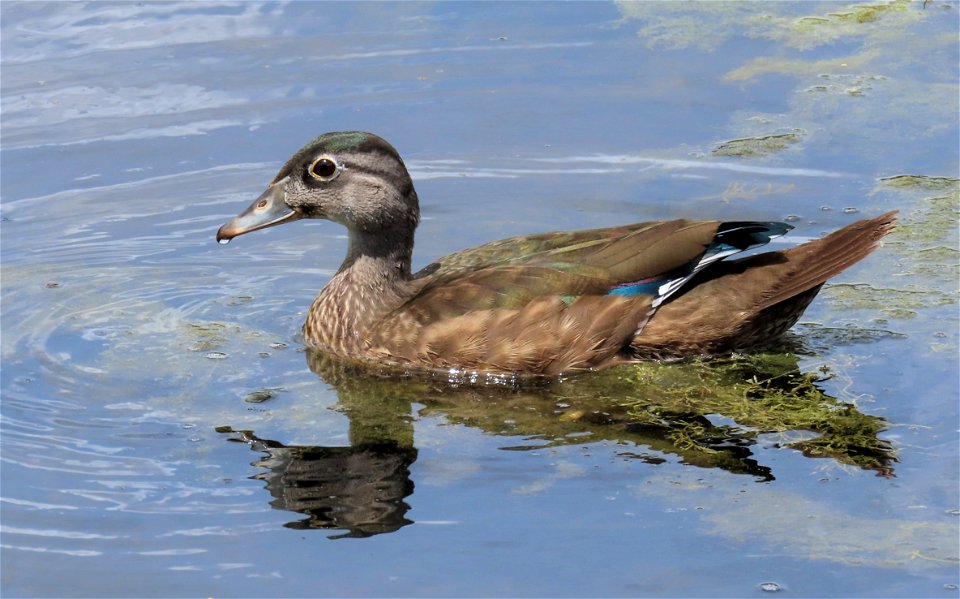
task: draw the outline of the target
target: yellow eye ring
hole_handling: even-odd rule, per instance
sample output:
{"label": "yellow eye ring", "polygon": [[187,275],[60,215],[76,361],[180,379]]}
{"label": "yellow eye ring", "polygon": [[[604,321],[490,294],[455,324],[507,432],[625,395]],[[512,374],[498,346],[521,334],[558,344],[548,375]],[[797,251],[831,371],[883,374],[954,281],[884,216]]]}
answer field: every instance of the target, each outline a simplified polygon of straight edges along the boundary
{"label": "yellow eye ring", "polygon": [[332,158],[328,156],[322,156],[313,161],[307,170],[310,176],[317,180],[325,182],[331,181],[337,177],[343,168]]}

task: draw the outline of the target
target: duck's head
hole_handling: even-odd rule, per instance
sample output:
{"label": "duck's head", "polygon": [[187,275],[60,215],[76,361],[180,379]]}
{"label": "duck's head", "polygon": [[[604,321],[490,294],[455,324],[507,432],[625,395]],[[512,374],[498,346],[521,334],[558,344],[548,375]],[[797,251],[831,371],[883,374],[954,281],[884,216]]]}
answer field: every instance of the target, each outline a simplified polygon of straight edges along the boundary
{"label": "duck's head", "polygon": [[345,225],[352,235],[375,235],[391,232],[411,235],[419,220],[419,205],[410,176],[398,153],[388,142],[373,134],[355,131],[326,133],[312,140],[287,161],[267,188],[247,209],[219,229],[215,238],[222,244],[241,234],[304,218],[322,218]]}

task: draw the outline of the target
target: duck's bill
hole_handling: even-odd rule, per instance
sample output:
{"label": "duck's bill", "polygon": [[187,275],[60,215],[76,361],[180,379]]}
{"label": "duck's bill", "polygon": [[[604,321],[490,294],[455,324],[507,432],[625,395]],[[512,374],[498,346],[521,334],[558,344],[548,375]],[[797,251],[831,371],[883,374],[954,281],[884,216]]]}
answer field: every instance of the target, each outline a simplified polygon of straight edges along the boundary
{"label": "duck's bill", "polygon": [[218,242],[225,243],[233,238],[242,234],[296,220],[302,217],[299,213],[288,206],[284,199],[284,188],[287,180],[282,180],[273,184],[244,211],[221,227],[218,231],[216,237]]}

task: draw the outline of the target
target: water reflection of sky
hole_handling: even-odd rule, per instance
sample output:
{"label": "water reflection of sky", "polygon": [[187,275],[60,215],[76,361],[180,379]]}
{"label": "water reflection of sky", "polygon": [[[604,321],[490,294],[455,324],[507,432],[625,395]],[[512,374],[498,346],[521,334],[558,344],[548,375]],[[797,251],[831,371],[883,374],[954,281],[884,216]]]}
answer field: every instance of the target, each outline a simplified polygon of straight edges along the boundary
{"label": "water reflection of sky", "polygon": [[[948,3],[78,3],[4,2],[2,12],[2,448],[3,592],[17,596],[158,594],[259,595],[745,595],[774,580],[798,595],[930,596],[957,582],[956,181],[958,165],[956,4]],[[899,449],[894,478],[780,447],[812,434],[741,436],[747,455],[725,446],[720,463],[635,431],[573,418],[596,396],[575,386],[492,404],[490,397],[363,384],[307,368],[296,334],[306,305],[343,256],[343,231],[328,223],[299,223],[216,247],[215,228],[256,196],[290,152],[324,129],[375,130],[399,147],[416,180],[424,214],[415,260],[420,265],[444,253],[507,235],[673,217],[792,219],[794,240],[814,237],[863,216],[899,207],[904,225],[879,252],[824,291],[797,331],[810,352],[793,358],[803,374],[829,368],[824,394],[891,425],[879,435]],[[292,479],[329,489],[326,474],[347,463],[393,493],[393,529],[368,538],[329,542],[326,533],[283,526],[306,520],[350,524],[329,516],[342,506],[292,492]],[[792,135],[778,151],[745,156],[714,153],[731,140]],[[738,423],[712,413],[701,424],[719,431]],[[359,485],[337,492],[360,503],[369,489]],[[385,429],[389,443],[360,443]],[[680,369],[656,374],[679,386]]]}

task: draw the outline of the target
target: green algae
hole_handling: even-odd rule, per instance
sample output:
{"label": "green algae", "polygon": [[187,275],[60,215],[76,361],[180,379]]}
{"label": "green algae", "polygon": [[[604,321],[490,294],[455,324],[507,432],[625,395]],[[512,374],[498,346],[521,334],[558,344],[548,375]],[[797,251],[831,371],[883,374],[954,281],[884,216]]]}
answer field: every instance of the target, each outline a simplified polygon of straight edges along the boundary
{"label": "green algae", "polygon": [[[888,188],[905,200],[909,201],[911,208],[905,211],[901,219],[901,223],[891,236],[897,248],[901,248],[901,244],[912,243],[911,250],[940,247],[954,248],[957,234],[957,220],[960,215],[960,182],[956,179],[945,177],[935,177],[912,175],[902,175],[880,180],[880,185],[874,190],[874,194]],[[930,192],[940,193],[945,191],[952,192],[942,195],[930,195]]]}
{"label": "green algae", "polygon": [[[890,236],[896,248],[905,254],[914,252],[919,249],[939,246],[952,249],[956,248],[957,224],[960,213],[960,180],[949,177],[908,174],[882,178],[870,195],[877,195],[887,190],[903,200],[908,200],[912,207],[901,215],[900,223]],[[908,248],[902,245],[907,243],[913,244]]]}
{"label": "green algae", "polygon": [[[942,522],[924,521],[906,517],[868,518],[854,511],[844,511],[833,508],[823,502],[781,489],[771,488],[762,494],[744,493],[742,489],[730,489],[704,482],[691,472],[680,472],[672,478],[669,485],[636,485],[633,490],[638,499],[660,498],[668,500],[678,509],[702,511],[702,532],[734,542],[764,546],[766,553],[791,555],[796,559],[826,560],[835,563],[890,568],[907,568],[917,571],[943,564],[957,564],[956,527]],[[821,484],[828,486],[833,482],[829,477],[821,477]]]}
{"label": "green algae", "polygon": [[802,138],[802,132],[787,133],[737,139],[724,142],[717,146],[712,153],[717,156],[740,157],[758,157],[781,152],[800,142]]}
{"label": "green algae", "polygon": [[[942,21],[955,17],[956,5],[943,4],[949,11],[902,0],[887,2],[823,3],[777,3],[719,2],[663,3],[619,2],[624,25],[638,23],[638,34],[649,46],[669,50],[695,48],[704,53],[716,51],[723,43],[742,38],[763,38],[777,44],[770,51],[730,67],[718,81],[743,87],[770,85],[769,74],[796,79],[794,93],[786,95],[787,108],[780,114],[760,115],[784,128],[805,130],[811,135],[799,149],[810,155],[835,153],[838,147],[857,146],[862,158],[881,164],[891,158],[888,144],[901,145],[905,139],[917,141],[955,132],[956,108],[955,60],[935,58],[955,55],[956,34],[942,33]],[[760,130],[750,122],[759,115],[745,110],[732,113],[726,134],[736,139],[766,135],[770,129]]]}
{"label": "green algae", "polygon": [[[812,80],[823,79],[825,75],[843,75],[850,76],[867,67],[880,56],[880,51],[873,49],[858,53],[839,57],[814,60],[801,58],[769,57],[758,57],[737,68],[732,69],[723,76],[723,81],[730,83],[737,82],[752,82],[764,75],[773,74],[787,75],[803,79]],[[817,91],[826,91],[830,88],[823,88]],[[855,75],[865,78],[869,75]]]}
{"label": "green algae", "polygon": [[917,21],[925,18],[921,11],[912,8],[910,0],[894,0],[890,2],[850,4],[836,11],[796,18],[784,17],[768,19],[770,29],[768,36],[796,48],[807,49],[825,44],[833,43],[841,38],[858,37],[880,37],[891,27],[901,27],[908,23]]}
{"label": "green algae", "polygon": [[906,334],[890,330],[886,328],[868,328],[851,324],[840,327],[825,326],[812,323],[800,323],[794,327],[795,333],[800,336],[804,348],[815,354],[826,353],[833,349],[855,345],[859,345],[892,339],[903,340],[907,338]]}
{"label": "green algae", "polygon": [[957,319],[956,306],[960,301],[960,251],[957,225],[960,214],[960,187],[956,178],[918,174],[903,174],[879,179],[870,194],[871,201],[880,205],[901,207],[898,225],[883,241],[883,247],[856,268],[857,280],[827,283],[819,296],[828,301],[835,315],[856,320],[870,320],[888,327],[903,327],[908,320],[910,335],[927,340],[919,345],[931,354],[957,351],[956,328]]}
{"label": "green algae", "polygon": [[260,404],[271,400],[285,390],[281,387],[277,387],[273,388],[265,388],[249,392],[244,396],[243,401],[247,403]]}
{"label": "green algae", "polygon": [[[859,412],[856,407],[826,395],[816,383],[830,377],[825,373],[803,373],[794,368],[796,359],[788,354],[758,354],[714,361],[701,368],[698,382],[662,387],[655,405],[644,401],[629,404],[631,416],[662,427],[674,422],[688,422],[692,415],[718,414],[733,421],[739,438],[790,431],[808,431],[818,434],[813,438],[791,442],[784,445],[811,457],[831,457],[843,463],[887,473],[893,450],[888,443],[878,438],[878,434],[885,426],[882,420]],[[669,432],[668,436],[688,451],[696,448],[708,450],[718,431],[703,427],[702,421],[696,421],[694,426],[685,425]]]}
{"label": "green algae", "polygon": [[693,47],[711,50],[732,38],[741,36],[777,41],[787,47],[804,50],[835,43],[840,40],[853,37],[871,41],[885,37],[908,24],[926,19],[928,15],[918,5],[907,0],[894,0],[890,2],[873,2],[836,5],[836,9],[803,14],[808,7],[832,6],[826,3],[772,3],[724,2],[669,3],[659,2],[618,2],[618,7],[625,21],[638,21],[642,24],[638,33],[651,47],[673,49]]}
{"label": "green algae", "polygon": [[905,189],[929,191],[952,191],[956,194],[960,193],[960,179],[949,177],[921,175],[905,174],[889,177],[881,178],[880,183],[887,187],[899,189]]}
{"label": "green algae", "polygon": [[910,290],[876,287],[867,283],[849,284],[841,283],[832,285],[825,291],[825,295],[833,300],[835,307],[842,309],[867,309],[882,312],[887,318],[904,319],[916,317],[917,311],[931,306],[953,304],[956,300],[943,292],[928,290]]}
{"label": "green algae", "polygon": [[[899,262],[898,279],[908,282],[914,289],[921,290],[930,295],[934,305],[957,302],[960,277],[960,250],[958,246],[958,218],[960,214],[960,180],[948,177],[917,175],[900,175],[881,179],[873,194],[891,194],[902,201],[909,202],[910,208],[903,211],[898,227],[892,232],[886,245],[889,249],[897,254]],[[941,300],[936,296],[946,296],[949,300]]]}
{"label": "green algae", "polygon": [[184,330],[184,337],[188,345],[189,350],[198,352],[215,350],[223,346],[226,342],[228,334],[237,332],[236,327],[233,330],[224,323],[216,322],[183,322]]}
{"label": "green algae", "polygon": [[376,432],[393,443],[409,438],[409,404],[420,404],[419,416],[440,415],[448,422],[478,428],[493,434],[525,439],[511,449],[529,449],[590,443],[605,440],[634,444],[662,454],[672,454],[693,465],[773,479],[770,467],[757,463],[749,450],[763,435],[801,430],[803,438],[783,444],[810,457],[822,457],[889,476],[897,456],[890,444],[879,436],[886,425],[882,418],[860,412],[855,406],[825,394],[819,384],[835,373],[801,373],[795,354],[768,353],[675,364],[644,363],[627,365],[599,373],[562,380],[513,380],[502,386],[474,382],[437,373],[433,375],[346,363],[312,350],[307,355],[311,369],[336,387],[342,409],[351,418],[351,427]]}

